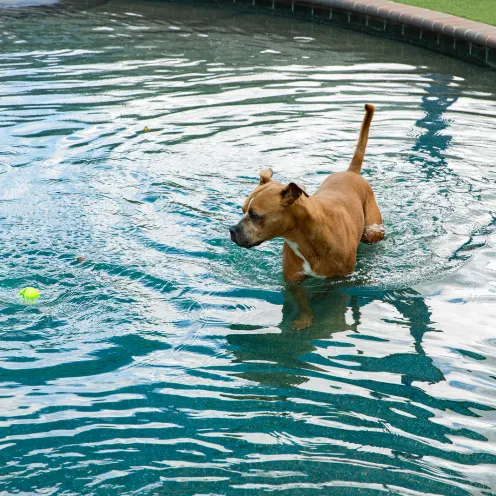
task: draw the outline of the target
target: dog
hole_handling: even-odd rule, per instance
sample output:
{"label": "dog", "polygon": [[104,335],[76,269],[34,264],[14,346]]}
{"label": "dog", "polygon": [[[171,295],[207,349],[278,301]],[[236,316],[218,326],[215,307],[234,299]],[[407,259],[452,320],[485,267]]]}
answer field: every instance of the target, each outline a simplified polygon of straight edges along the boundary
{"label": "dog", "polygon": [[243,209],[244,216],[237,224],[229,228],[231,240],[241,247],[250,248],[257,246],[265,241],[280,237],[284,238],[283,253],[283,277],[288,282],[297,282],[309,277],[331,278],[351,274],[355,266],[357,250],[360,241],[370,244],[380,242],[385,235],[382,217],[371,186],[360,174],[367,144],[370,126],[375,109],[373,105],[366,104],[364,117],[354,155],[347,171],[334,173],[327,177],[316,192],[310,196],[303,188],[292,182],[287,185],[280,184],[272,179],[273,173],[271,169],[261,171],[259,184],[244,202]]}

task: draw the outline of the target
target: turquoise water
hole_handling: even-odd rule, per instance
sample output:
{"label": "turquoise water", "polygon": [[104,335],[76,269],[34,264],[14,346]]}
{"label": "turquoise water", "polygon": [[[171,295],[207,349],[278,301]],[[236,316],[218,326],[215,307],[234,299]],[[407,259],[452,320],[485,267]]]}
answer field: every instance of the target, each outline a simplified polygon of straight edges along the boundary
{"label": "turquoise water", "polygon": [[[182,495],[319,494],[496,495],[496,236],[494,227],[496,207],[496,74],[408,46],[334,28],[227,8],[125,1],[84,8],[77,4],[9,9],[0,16],[0,312],[0,495]],[[366,101],[377,105],[363,174],[373,185],[387,225],[388,238],[377,246],[361,246],[355,274],[343,281],[307,283],[315,323],[304,332],[291,329],[296,310],[281,277],[281,241],[273,241],[248,252],[231,243],[227,227],[238,218],[243,199],[256,183],[259,169],[270,166],[279,181],[298,181],[312,193],[328,173],[345,169],[350,159]],[[38,287],[43,295],[35,305],[20,302],[16,293],[27,284]]]}

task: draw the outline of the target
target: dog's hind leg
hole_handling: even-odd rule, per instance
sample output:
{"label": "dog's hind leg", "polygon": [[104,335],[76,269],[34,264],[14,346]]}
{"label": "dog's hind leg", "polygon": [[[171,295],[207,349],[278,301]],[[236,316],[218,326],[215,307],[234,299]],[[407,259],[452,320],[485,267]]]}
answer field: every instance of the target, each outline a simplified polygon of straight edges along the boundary
{"label": "dog's hind leg", "polygon": [[365,225],[361,240],[363,242],[369,244],[377,243],[383,239],[385,235],[385,230],[380,211],[375,199],[372,189],[371,188],[363,205]]}

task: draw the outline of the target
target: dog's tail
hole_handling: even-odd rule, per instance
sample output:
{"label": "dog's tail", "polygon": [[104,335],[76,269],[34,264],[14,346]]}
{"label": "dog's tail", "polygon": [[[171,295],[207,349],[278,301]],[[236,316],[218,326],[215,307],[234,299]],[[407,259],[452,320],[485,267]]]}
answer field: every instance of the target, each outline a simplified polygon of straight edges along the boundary
{"label": "dog's tail", "polygon": [[369,130],[373,115],[375,110],[374,106],[370,104],[366,104],[365,107],[366,113],[363,120],[358,141],[353,158],[349,167],[347,171],[354,172],[360,174],[362,164],[364,157],[367,144],[368,140]]}

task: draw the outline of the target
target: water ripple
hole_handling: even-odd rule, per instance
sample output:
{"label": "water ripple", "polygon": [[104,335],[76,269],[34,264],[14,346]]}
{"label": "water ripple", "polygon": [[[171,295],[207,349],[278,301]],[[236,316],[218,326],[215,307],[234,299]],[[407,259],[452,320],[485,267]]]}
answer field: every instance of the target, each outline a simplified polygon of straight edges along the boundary
{"label": "water ripple", "polygon": [[[0,218],[2,225],[0,292],[0,490],[4,494],[258,494],[263,492],[344,494],[496,495],[496,388],[496,341],[492,332],[496,294],[495,211],[496,98],[494,73],[411,47],[334,28],[227,7],[163,2],[84,3],[75,0],[51,6],[4,8],[0,22]],[[306,283],[314,318],[311,328],[297,332],[291,325],[298,311],[281,277],[280,240],[246,252],[229,242],[226,227],[239,216],[243,199],[257,182],[259,169],[272,166],[279,181],[301,181],[313,192],[327,174],[344,169],[349,162],[366,101],[377,105],[363,174],[373,185],[387,225],[387,240],[376,246],[361,246],[355,274],[342,280]],[[19,288],[36,285],[43,295],[36,304],[24,304],[16,297]]]}

